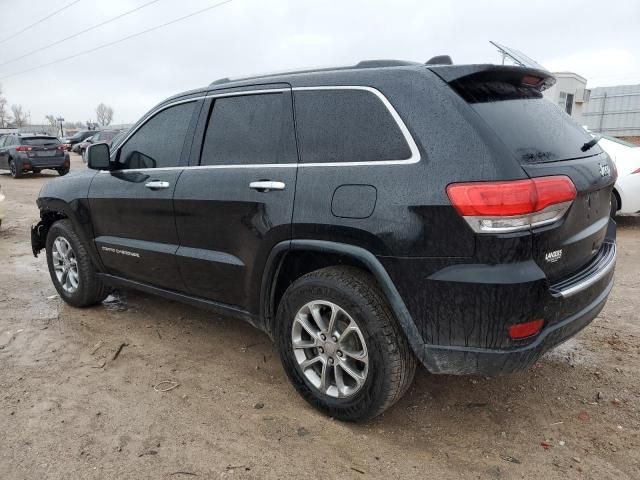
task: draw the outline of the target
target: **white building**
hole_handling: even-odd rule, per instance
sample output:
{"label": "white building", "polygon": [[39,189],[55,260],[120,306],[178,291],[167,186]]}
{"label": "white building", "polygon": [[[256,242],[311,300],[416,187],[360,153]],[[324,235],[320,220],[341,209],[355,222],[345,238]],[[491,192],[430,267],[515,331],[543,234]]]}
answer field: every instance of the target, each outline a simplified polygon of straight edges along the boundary
{"label": "white building", "polygon": [[575,73],[569,72],[554,72],[553,74],[556,79],[556,84],[543,92],[544,97],[556,104],[575,120],[579,125],[584,125],[584,105],[589,102],[590,90],[586,88],[587,80],[583,77]]}

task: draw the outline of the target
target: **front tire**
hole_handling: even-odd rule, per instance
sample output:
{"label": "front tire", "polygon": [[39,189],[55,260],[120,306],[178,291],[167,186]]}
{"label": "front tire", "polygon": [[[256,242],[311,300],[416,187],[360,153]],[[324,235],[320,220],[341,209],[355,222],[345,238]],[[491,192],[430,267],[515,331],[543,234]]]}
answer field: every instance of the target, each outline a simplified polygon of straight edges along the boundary
{"label": "front tire", "polygon": [[359,269],[341,266],[321,269],[305,275],[294,282],[286,291],[279,306],[277,315],[276,340],[282,363],[294,387],[309,403],[332,417],[347,421],[363,421],[377,416],[401,398],[411,384],[416,368],[416,360],[404,335],[371,275]]}
{"label": "front tire", "polygon": [[110,290],[99,278],[83,243],[74,230],[70,221],[66,219],[55,222],[51,227],[47,235],[46,246],[47,263],[52,281],[61,298],[67,303],[75,307],[87,307],[101,302],[109,295]]}

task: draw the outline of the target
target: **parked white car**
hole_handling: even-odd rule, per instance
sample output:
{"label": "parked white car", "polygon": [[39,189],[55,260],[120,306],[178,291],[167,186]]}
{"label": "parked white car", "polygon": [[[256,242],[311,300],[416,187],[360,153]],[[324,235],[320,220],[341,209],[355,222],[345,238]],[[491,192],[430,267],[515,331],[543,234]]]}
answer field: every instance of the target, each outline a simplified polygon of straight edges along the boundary
{"label": "parked white car", "polygon": [[4,210],[4,203],[5,197],[0,190],[0,226],[1,226],[3,218],[4,218],[5,211]]}
{"label": "parked white car", "polygon": [[612,137],[605,135],[600,135],[601,138],[598,144],[603,150],[607,152],[614,162],[618,171],[618,178],[613,191],[611,212],[613,217],[616,214],[631,214],[640,213],[640,147],[628,142]]}

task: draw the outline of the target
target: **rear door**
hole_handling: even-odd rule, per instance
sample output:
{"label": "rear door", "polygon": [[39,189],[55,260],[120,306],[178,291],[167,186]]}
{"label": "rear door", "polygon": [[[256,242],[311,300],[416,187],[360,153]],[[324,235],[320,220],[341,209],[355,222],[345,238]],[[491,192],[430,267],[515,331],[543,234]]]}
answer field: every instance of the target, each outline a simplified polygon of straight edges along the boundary
{"label": "rear door", "polygon": [[257,313],[259,306],[260,283],[267,258],[275,244],[290,239],[297,164],[297,158],[293,120],[291,91],[288,85],[257,86],[251,91],[209,92],[216,97],[207,99],[201,113],[192,153],[191,166],[184,171],[175,190],[174,201],[180,246],[176,255],[180,270],[190,294]]}
{"label": "rear door", "polygon": [[111,274],[152,285],[178,291],[185,290],[179,273],[175,255],[179,243],[175,223],[172,196],[186,162],[201,101],[192,100],[160,108],[145,120],[112,155],[119,161],[119,169],[111,172],[103,171],[94,177],[89,192],[89,201],[96,245],[102,260]]}

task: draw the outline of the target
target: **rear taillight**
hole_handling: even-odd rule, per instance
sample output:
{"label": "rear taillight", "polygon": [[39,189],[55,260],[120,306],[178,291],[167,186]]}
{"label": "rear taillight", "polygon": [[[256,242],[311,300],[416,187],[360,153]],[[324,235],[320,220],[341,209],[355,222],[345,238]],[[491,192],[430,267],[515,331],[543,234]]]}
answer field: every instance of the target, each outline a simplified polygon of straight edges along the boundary
{"label": "rear taillight", "polygon": [[33,149],[33,147],[29,146],[17,146],[16,149],[16,151],[22,152],[27,151],[32,151]]}
{"label": "rear taillight", "polygon": [[64,151],[65,149],[63,145],[60,145],[55,148],[59,151]]}
{"label": "rear taillight", "polygon": [[452,204],[474,230],[479,233],[501,233],[518,231],[553,223],[562,217],[576,197],[576,188],[568,176],[550,176],[523,180],[492,182],[474,182],[450,184],[447,188],[447,194]]}

